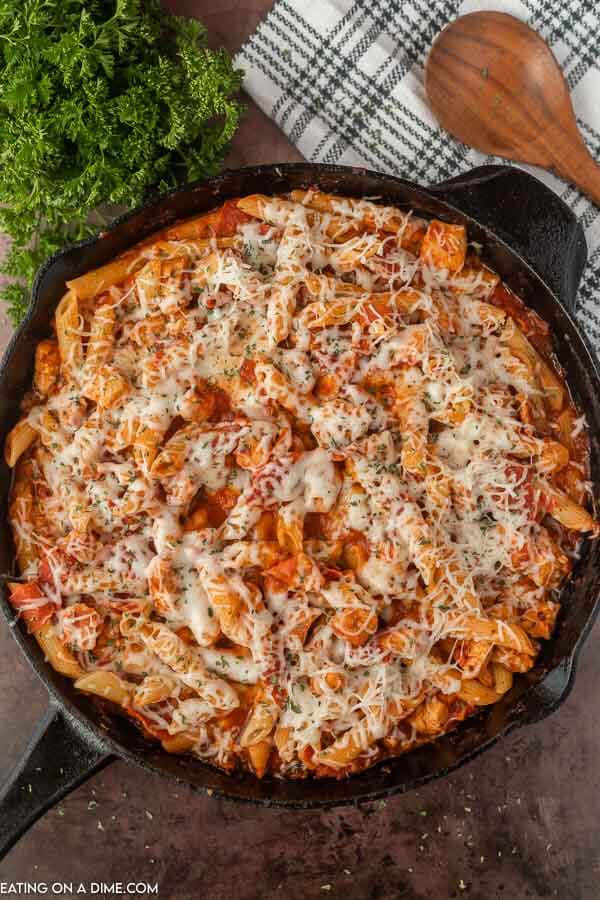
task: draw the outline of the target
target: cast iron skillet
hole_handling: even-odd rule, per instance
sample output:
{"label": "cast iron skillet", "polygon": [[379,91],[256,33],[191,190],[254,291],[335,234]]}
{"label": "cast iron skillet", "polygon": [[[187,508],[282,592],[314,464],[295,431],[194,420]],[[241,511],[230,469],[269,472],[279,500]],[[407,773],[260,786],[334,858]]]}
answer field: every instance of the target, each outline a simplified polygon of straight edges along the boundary
{"label": "cast iron skillet", "polygon": [[[594,357],[569,315],[587,255],[582,228],[568,208],[540,182],[520,170],[503,166],[486,166],[451,181],[427,188],[358,168],[302,164],[245,168],[177,190],[120,219],[103,235],[64,249],[45,264],[35,281],[31,311],[8,348],[0,369],[0,432],[5,434],[17,419],[19,400],[31,379],[34,348],[39,339],[47,335],[49,322],[67,280],[102,264],[132,244],[173,221],[207,210],[229,198],[256,192],[274,194],[317,184],[324,190],[352,196],[378,196],[398,206],[468,226],[470,238],[483,244],[483,258],[526,303],[551,324],[557,354],[579,406],[586,412],[591,434],[592,480],[600,493],[600,381]],[[513,688],[498,704],[486,708],[445,737],[395,760],[389,760],[351,779],[290,782],[225,774],[194,759],[169,756],[156,744],[146,742],[134,725],[102,707],[99,701],[75,691],[70,681],[54,672],[19,622],[11,630],[50,694],[49,707],[21,760],[0,792],[0,857],[45,810],[89,776],[114,759],[122,758],[205,791],[237,800],[302,809],[331,806],[370,800],[405,791],[444,775],[488,747],[512,728],[539,720],[554,710],[570,690],[578,651],[595,617],[600,589],[599,544],[587,546],[564,593],[564,604],[554,639],[545,645],[535,669],[517,679]],[[6,519],[9,471],[3,463],[0,472],[0,572],[10,572],[14,554]],[[15,619],[5,599],[0,601],[8,623]]]}

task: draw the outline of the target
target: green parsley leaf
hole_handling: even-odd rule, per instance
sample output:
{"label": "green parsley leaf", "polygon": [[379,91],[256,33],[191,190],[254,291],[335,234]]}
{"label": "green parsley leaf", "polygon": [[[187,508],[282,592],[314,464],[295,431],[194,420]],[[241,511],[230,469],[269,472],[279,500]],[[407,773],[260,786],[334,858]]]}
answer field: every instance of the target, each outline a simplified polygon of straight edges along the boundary
{"label": "green parsley leaf", "polygon": [[0,0],[0,229],[11,237],[11,249],[0,270],[15,280],[0,291],[15,324],[26,312],[32,279],[42,261],[65,244],[96,233],[122,208],[139,205],[151,189],[163,191],[185,181],[216,174],[240,119],[242,108],[236,97],[242,78],[225,51],[208,49],[205,28],[196,20],[168,15],[157,0],[60,0]]}

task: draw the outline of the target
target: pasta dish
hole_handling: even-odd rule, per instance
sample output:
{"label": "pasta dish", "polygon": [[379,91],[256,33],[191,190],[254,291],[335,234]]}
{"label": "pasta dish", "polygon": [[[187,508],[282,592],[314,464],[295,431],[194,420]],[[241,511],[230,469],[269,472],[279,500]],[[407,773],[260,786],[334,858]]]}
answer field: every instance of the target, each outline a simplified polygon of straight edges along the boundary
{"label": "pasta dish", "polygon": [[551,357],[548,326],[485,267],[463,226],[420,217],[376,201],[341,198],[315,189],[277,196],[250,195],[165,229],[106,265],[72,280],[56,310],[54,334],[37,344],[33,384],[5,444],[6,462],[15,470],[9,511],[20,577],[9,584],[10,602],[57,671],[74,680],[76,688],[121,709],[168,752],[186,752],[228,771],[241,767],[286,778],[346,776],[433,739],[511,690],[514,674],[533,668],[542,641],[550,638],[560,609],[559,591],[572,569],[582,538],[598,536],[599,525],[588,511],[588,442],[585,423]]}

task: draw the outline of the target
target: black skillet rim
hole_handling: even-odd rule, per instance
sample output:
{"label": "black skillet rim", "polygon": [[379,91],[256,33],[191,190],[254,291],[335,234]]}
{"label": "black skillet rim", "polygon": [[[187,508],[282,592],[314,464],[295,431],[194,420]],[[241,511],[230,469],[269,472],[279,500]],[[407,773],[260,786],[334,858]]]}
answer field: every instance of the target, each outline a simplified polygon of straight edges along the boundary
{"label": "black skillet rim", "polygon": [[[519,699],[514,715],[509,711],[506,722],[499,731],[449,765],[406,783],[393,784],[374,790],[361,792],[360,773],[350,778],[357,789],[356,796],[339,799],[313,799],[290,801],[277,797],[247,797],[235,792],[236,778],[231,776],[231,789],[199,785],[174,772],[167,771],[135,751],[125,747],[103,730],[100,724],[78,708],[52,681],[43,657],[36,658],[32,639],[19,628],[14,628],[14,617],[6,599],[2,596],[1,607],[16,640],[36,673],[50,693],[51,703],[72,725],[82,740],[94,743],[106,750],[107,757],[121,758],[200,792],[241,802],[292,809],[327,808],[364,803],[412,790],[432,780],[446,776],[488,749],[514,729],[536,720],[538,716],[529,714],[523,703],[553,673],[558,673],[560,685],[549,703],[551,712],[566,699],[572,687],[577,658],[600,609],[598,597],[570,653],[555,667],[525,688]],[[580,341],[593,379],[600,388],[600,373],[597,360],[586,335],[582,332],[569,311],[530,264],[515,251],[488,226],[481,226],[471,215],[464,213],[450,202],[436,196],[435,187],[422,186],[408,180],[358,167],[303,163],[261,165],[223,171],[220,175],[177,187],[165,193],[152,195],[141,206],[118,217],[101,233],[64,247],[45,262],[37,273],[32,290],[32,300],[27,315],[10,340],[0,363],[0,374],[23,336],[28,330],[36,311],[40,285],[44,276],[58,260],[72,251],[90,246],[126,222],[181,193],[209,187],[217,188],[216,204],[219,200],[218,187],[226,185],[231,176],[243,174],[255,178],[267,174],[286,175],[315,173],[314,183],[318,183],[320,173],[341,177],[345,175],[364,176],[420,191],[446,207],[449,217],[455,214],[473,222],[494,236],[496,243],[507,251],[532,280],[540,282],[573,329]],[[323,779],[320,783],[325,791],[332,779]],[[214,767],[200,763],[203,768],[215,773]],[[384,760],[377,764],[377,768],[386,764]],[[542,710],[539,718],[547,714]]]}

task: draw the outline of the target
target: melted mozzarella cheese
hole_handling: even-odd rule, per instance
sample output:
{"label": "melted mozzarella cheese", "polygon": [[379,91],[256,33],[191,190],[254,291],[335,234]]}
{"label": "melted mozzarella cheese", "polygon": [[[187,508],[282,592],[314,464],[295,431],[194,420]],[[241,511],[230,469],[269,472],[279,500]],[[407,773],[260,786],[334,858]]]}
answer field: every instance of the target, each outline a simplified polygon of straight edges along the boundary
{"label": "melted mozzarella cheese", "polygon": [[[24,610],[31,613],[51,599],[58,609],[83,601],[94,604],[106,619],[93,647],[76,647],[83,668],[119,672],[128,682],[134,708],[158,734],[189,736],[195,755],[227,767],[241,752],[253,717],[268,721],[262,741],[276,744],[280,774],[305,774],[335,745],[344,759],[372,762],[384,749],[377,742],[390,735],[404,747],[424,739],[410,715],[422,699],[457,696],[463,673],[456,653],[456,623],[501,604],[535,612],[546,597],[545,572],[567,558],[543,523],[533,487],[536,462],[526,448],[545,438],[519,414],[519,402],[545,403],[522,361],[511,354],[501,329],[506,314],[489,305],[496,282],[489,271],[474,267],[454,274],[416,256],[410,249],[426,224],[403,212],[367,200],[328,199],[307,190],[302,204],[283,198],[254,198],[264,222],[247,216],[231,241],[166,241],[146,250],[146,263],[127,284],[107,292],[117,319],[104,374],[124,387],[120,398],[103,409],[89,400],[83,370],[61,377],[47,402],[38,397],[27,415],[41,442],[33,454],[35,483],[42,486],[46,522],[14,510],[15,535],[49,552],[50,586]],[[310,302],[323,311],[320,327],[301,313]],[[156,691],[153,702],[136,706],[139,687]],[[280,335],[273,325],[279,313],[289,318]],[[575,420],[573,439],[586,427],[581,416]],[[85,353],[90,334],[81,314]],[[421,465],[408,464],[421,451]]]}

